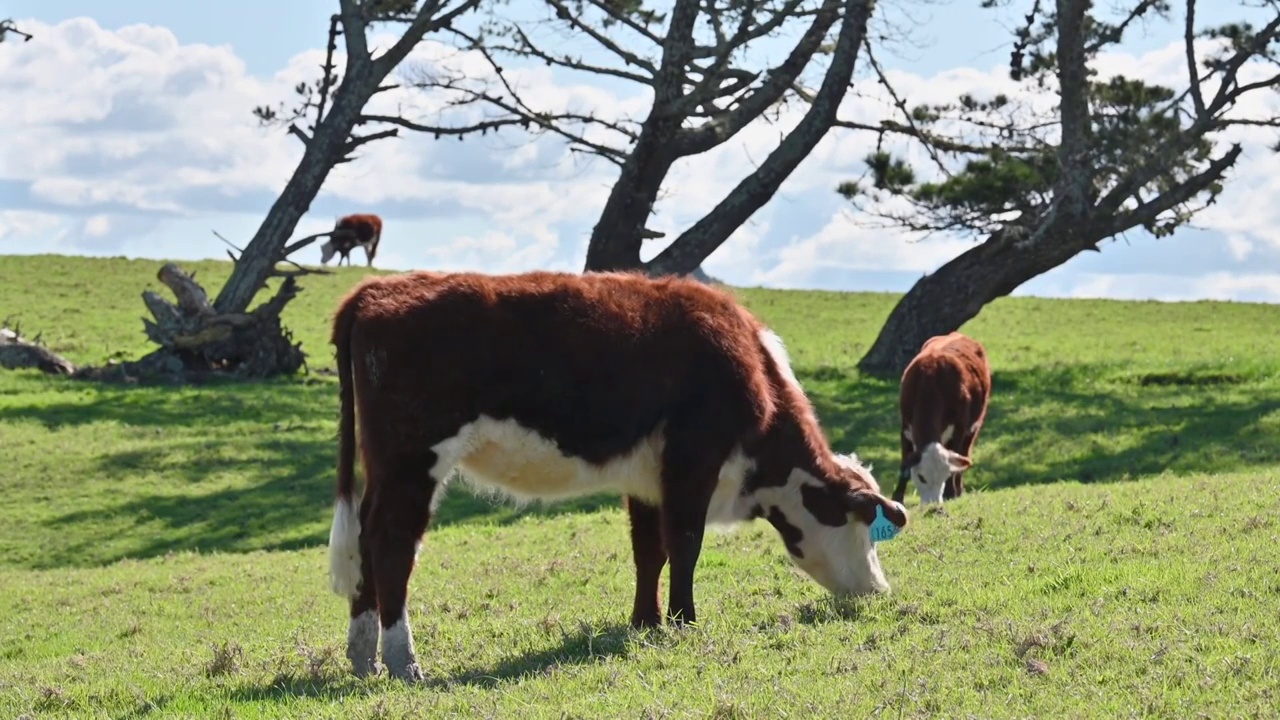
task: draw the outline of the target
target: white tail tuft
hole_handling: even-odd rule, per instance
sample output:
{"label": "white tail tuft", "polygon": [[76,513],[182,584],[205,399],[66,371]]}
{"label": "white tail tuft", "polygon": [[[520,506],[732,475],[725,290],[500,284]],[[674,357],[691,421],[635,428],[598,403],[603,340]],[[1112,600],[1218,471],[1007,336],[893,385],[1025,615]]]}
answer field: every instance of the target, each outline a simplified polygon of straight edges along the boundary
{"label": "white tail tuft", "polygon": [[359,545],[360,523],[355,503],[340,498],[335,504],[333,521],[329,539],[329,572],[331,589],[340,596],[353,598],[357,595],[361,580],[361,562]]}

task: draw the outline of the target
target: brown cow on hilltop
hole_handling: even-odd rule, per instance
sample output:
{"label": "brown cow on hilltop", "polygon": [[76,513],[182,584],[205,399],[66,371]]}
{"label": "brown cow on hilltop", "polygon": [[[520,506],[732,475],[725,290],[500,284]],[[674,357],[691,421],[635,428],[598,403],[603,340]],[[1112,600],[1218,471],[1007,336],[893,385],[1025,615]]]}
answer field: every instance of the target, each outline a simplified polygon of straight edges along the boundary
{"label": "brown cow on hilltop", "polygon": [[980,343],[958,332],[929,338],[904,372],[900,387],[901,439],[901,469],[893,497],[896,502],[903,502],[908,477],[913,479],[922,504],[937,503],[963,495],[963,472],[972,465],[970,453],[984,422],[991,389],[991,373],[985,350]]}
{"label": "brown cow on hilltop", "polygon": [[[777,529],[793,562],[833,594],[865,594],[889,591],[868,526],[881,514],[898,529],[909,521],[905,508],[883,496],[875,479],[854,457],[833,453],[797,380],[780,339],[725,293],[688,278],[652,279],[636,273],[532,273],[500,276],[419,272],[364,280],[342,300],[334,320],[341,407],[335,513],[330,538],[330,571],[334,592],[351,599],[347,654],[357,675],[372,673],[380,633],[383,662],[392,676],[420,679],[406,607],[407,585],[425,531],[455,466],[471,482],[521,499],[558,499],[613,490],[625,495],[636,578],[631,625],[650,627],[661,623],[659,575],[670,562],[668,618],[676,624],[695,621],[693,579],[706,527],[763,518]],[[366,485],[357,512],[353,490],[357,419]]]}
{"label": "brown cow on hilltop", "polygon": [[376,214],[353,214],[338,218],[330,239],[321,246],[321,265],[325,265],[336,254],[340,255],[338,263],[339,267],[345,258],[349,267],[351,263],[349,255],[357,247],[364,248],[367,259],[367,266],[371,268],[378,246],[382,229],[382,219]]}

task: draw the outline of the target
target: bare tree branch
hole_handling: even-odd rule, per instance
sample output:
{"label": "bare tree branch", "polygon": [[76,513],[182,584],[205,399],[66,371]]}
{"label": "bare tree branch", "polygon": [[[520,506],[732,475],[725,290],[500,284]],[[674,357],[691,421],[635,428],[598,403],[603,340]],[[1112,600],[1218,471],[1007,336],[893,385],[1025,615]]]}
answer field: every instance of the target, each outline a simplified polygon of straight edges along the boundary
{"label": "bare tree branch", "polygon": [[[452,10],[436,18],[436,14],[442,7],[444,0],[426,0],[413,21],[393,47],[373,61],[377,73],[384,76],[402,61],[425,34],[434,32],[451,27],[454,20],[477,7],[482,0],[465,0]],[[343,0],[344,4],[353,0]]]}
{"label": "bare tree branch", "polygon": [[1189,78],[1189,91],[1193,100],[1195,116],[1198,120],[1206,115],[1206,109],[1200,84],[1199,72],[1195,49],[1195,0],[1187,0],[1184,33],[1184,42]]}
{"label": "bare tree branch", "polygon": [[666,37],[662,41],[662,55],[654,85],[655,91],[654,108],[657,113],[674,115],[679,112],[679,104],[683,96],[683,86],[686,78],[685,69],[693,57],[695,46],[693,33],[700,10],[700,0],[675,0]]}
{"label": "bare tree branch", "polygon": [[516,27],[513,32],[523,47],[515,47],[488,42],[485,47],[492,52],[504,52],[517,55],[528,55],[541,60],[547,64],[599,75],[615,77],[647,85],[653,85],[652,71],[648,76],[624,70],[586,63],[566,56],[557,56],[543,50],[533,43],[524,31]]}
{"label": "bare tree branch", "polygon": [[24,42],[30,41],[33,37],[32,35],[20,30],[16,25],[11,18],[0,21],[0,41],[3,41],[8,33],[19,35],[24,37]]}
{"label": "bare tree branch", "polygon": [[750,20],[753,16],[756,5],[752,2],[742,9],[742,20],[734,36],[722,39],[718,36],[716,46],[698,46],[695,50],[694,57],[700,58],[713,57],[718,58],[727,56],[731,50],[741,47],[752,41],[766,37],[777,31],[786,20],[801,16],[820,13],[822,10],[804,12],[801,8],[802,0],[788,0],[785,5],[770,13],[770,17],[764,22],[756,24],[754,28],[750,27]]}
{"label": "bare tree branch", "polygon": [[1189,201],[1197,195],[1205,191],[1213,184],[1219,181],[1235,163],[1242,152],[1242,147],[1236,143],[1227,153],[1211,162],[1205,170],[1185,180],[1177,186],[1161,193],[1150,201],[1141,204],[1130,212],[1118,214],[1106,225],[1091,234],[1098,237],[1108,237],[1138,226],[1151,224],[1163,213]]}
{"label": "bare tree branch", "polygon": [[[675,142],[677,154],[686,156],[705,152],[733,137],[769,107],[775,104],[789,90],[821,44],[831,27],[840,18],[840,0],[824,0],[821,10],[815,17],[811,25],[782,64],[766,73],[768,80],[738,104],[736,108],[695,128],[682,130]],[[676,105],[683,110],[692,109],[684,105]]]}
{"label": "bare tree branch", "polygon": [[310,144],[312,139],[309,135],[295,124],[291,123],[288,128],[289,133],[298,137],[305,146]]}
{"label": "bare tree branch", "polygon": [[1086,45],[1083,51],[1088,55],[1096,54],[1103,47],[1121,42],[1125,32],[1134,21],[1141,18],[1153,9],[1159,12],[1163,12],[1163,8],[1167,0],[1140,0],[1129,12],[1121,23],[1110,27],[1107,31],[1100,33],[1095,41]]}
{"label": "bare tree branch", "polygon": [[662,37],[652,31],[645,25],[637,21],[629,14],[621,9],[625,6],[613,0],[585,0],[586,2],[607,14],[612,21],[620,23],[658,46],[662,45],[664,41]]}
{"label": "bare tree branch", "polygon": [[[904,100],[898,94],[889,81],[883,69],[876,58],[870,42],[864,39],[864,49],[867,54],[868,62],[873,68],[880,84],[886,89],[900,114],[910,130],[910,134],[922,139],[926,135],[917,127],[914,119]],[[923,142],[924,146],[937,168],[946,176],[950,177],[951,173],[938,154],[938,145],[931,142]]]}
{"label": "bare tree branch", "polygon": [[365,144],[378,140],[398,136],[398,129],[394,128],[364,135],[357,135],[353,133],[344,147],[344,155],[348,154],[357,148]]}
{"label": "bare tree branch", "polygon": [[835,120],[841,102],[852,77],[859,48],[863,43],[873,4],[872,0],[845,0],[843,18],[831,65],[809,109],[797,125],[753,172],[741,181],[715,208],[678,237],[675,241],[646,265],[646,269],[655,274],[691,272],[737,228],[774,195],[783,182],[820,141]]}
{"label": "bare tree branch", "polygon": [[[737,83],[729,90],[722,86],[733,53],[743,46],[751,28],[752,11],[755,7],[754,0],[744,0],[748,3],[742,10],[738,27],[733,37],[725,39],[719,13],[712,12],[711,16],[718,45],[710,49],[710,56],[714,58],[710,67],[698,70],[702,75],[702,79],[688,94],[688,104],[695,107],[709,102],[713,99],[734,93],[750,84],[758,77],[758,73],[747,73],[739,77]],[[788,7],[793,9],[800,4],[801,0],[789,0]],[[695,57],[707,55],[695,50]]]}
{"label": "bare tree branch", "polygon": [[[637,66],[649,73],[648,77],[632,74],[630,78],[650,85],[657,73],[657,66],[651,61],[625,49],[608,37],[575,15],[562,0],[545,0],[555,11],[557,18],[567,22],[572,28],[589,36],[606,49],[613,53],[627,64]],[[533,47],[526,35],[521,30],[520,34],[522,41]],[[617,11],[609,9],[611,16]],[[597,7],[607,7],[597,3]]]}
{"label": "bare tree branch", "polygon": [[328,237],[332,235],[334,231],[327,231],[308,236],[287,245],[283,249],[281,253],[281,257],[287,257],[315,242],[318,238]]}
{"label": "bare tree branch", "polygon": [[1223,63],[1223,75],[1218,88],[1208,108],[1210,114],[1217,114],[1239,95],[1240,88],[1232,89],[1237,83],[1238,72],[1248,60],[1257,55],[1275,38],[1277,29],[1280,29],[1280,12],[1276,17],[1261,30],[1256,33]]}

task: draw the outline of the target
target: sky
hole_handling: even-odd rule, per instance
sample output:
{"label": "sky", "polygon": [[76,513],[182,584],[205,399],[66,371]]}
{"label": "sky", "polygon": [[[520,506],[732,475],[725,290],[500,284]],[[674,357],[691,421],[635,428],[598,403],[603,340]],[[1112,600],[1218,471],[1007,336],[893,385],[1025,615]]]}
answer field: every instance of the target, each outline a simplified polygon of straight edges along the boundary
{"label": "sky", "polygon": [[[250,109],[288,99],[294,83],[315,78],[335,0],[195,3],[157,0],[0,0],[0,18],[10,17],[36,40],[0,45],[0,255],[43,253],[175,259],[224,258],[226,248],[213,232],[247,243],[302,154],[300,143],[277,128],[260,128]],[[358,160],[335,169],[295,236],[326,230],[340,213],[377,212],[386,224],[376,266],[393,269],[466,269],[503,273],[539,268],[581,270],[586,243],[617,172],[612,165],[570,154],[561,141],[505,131],[496,137],[438,140],[415,134],[367,145]],[[709,273],[734,285],[899,292],[975,243],[971,238],[942,236],[920,239],[871,225],[834,191],[839,182],[858,176],[874,136],[834,129],[766,205],[703,265]],[[1211,299],[1280,302],[1280,180],[1269,130],[1248,129],[1232,135],[1245,149],[1220,201],[1170,238],[1130,233],[1021,286],[1019,295],[1175,300]],[[1006,76],[1011,30],[1030,3],[1016,0],[997,11],[979,9],[979,0],[880,0],[876,29],[890,25],[913,41],[881,56],[896,89],[912,103],[949,100],[965,89],[979,96],[1020,92]],[[673,237],[712,207],[776,145],[779,131],[799,119],[796,110],[772,125],[758,121],[720,149],[676,164],[649,226]],[[646,98],[635,86],[527,64],[512,71],[540,107],[637,115],[647,110]],[[1186,83],[1179,13],[1172,24],[1152,23],[1097,64],[1103,74],[1120,72],[1177,85]],[[886,115],[887,100],[860,61],[855,87],[840,116],[871,121]],[[417,90],[379,94],[370,109],[405,112],[412,118],[434,118],[441,99]],[[481,73],[479,61],[429,40],[418,47],[406,69],[442,62]],[[1196,16],[1206,23],[1244,17],[1237,2],[1201,2]],[[787,49],[784,38],[756,49],[752,63],[776,62]],[[536,20],[543,6],[530,0],[509,0],[507,13]],[[1268,92],[1240,111],[1274,115],[1278,97]],[[376,31],[370,46],[386,48],[395,38]],[[315,245],[299,253],[301,262],[319,262]]]}

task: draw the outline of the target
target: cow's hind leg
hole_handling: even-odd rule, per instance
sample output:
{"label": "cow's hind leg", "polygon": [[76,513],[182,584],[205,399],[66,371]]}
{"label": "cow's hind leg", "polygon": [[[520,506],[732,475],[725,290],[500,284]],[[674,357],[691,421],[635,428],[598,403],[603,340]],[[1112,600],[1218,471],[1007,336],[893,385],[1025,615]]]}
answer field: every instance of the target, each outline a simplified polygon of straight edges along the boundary
{"label": "cow's hind leg", "polygon": [[347,656],[352,664],[354,674],[361,677],[377,672],[376,658],[379,635],[376,586],[374,579],[370,525],[373,502],[372,493],[367,493],[360,503],[359,514],[361,531],[359,540],[361,581],[356,596],[351,600],[347,647]]}
{"label": "cow's hind leg", "polygon": [[416,660],[408,614],[408,584],[415,563],[418,545],[429,523],[433,496],[438,485],[429,471],[435,459],[431,452],[399,457],[387,466],[378,484],[378,495],[371,511],[374,531],[371,535],[372,567],[382,638],[382,660],[390,676],[412,681],[421,680],[423,676]]}
{"label": "cow's hind leg", "polygon": [[637,629],[659,625],[661,621],[661,604],[659,586],[661,572],[667,561],[667,555],[662,538],[662,516],[659,508],[627,495],[626,504],[630,519],[630,530],[636,578],[635,597],[630,624]]}

